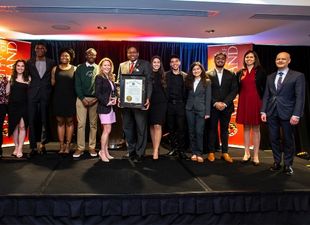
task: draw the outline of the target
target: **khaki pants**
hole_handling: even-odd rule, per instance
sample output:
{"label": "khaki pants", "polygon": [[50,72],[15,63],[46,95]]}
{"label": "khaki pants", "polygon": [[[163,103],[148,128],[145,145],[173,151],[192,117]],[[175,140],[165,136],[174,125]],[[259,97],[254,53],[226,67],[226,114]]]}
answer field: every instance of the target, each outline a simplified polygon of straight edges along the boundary
{"label": "khaki pants", "polygon": [[[95,149],[96,143],[97,122],[97,111],[96,113],[97,107],[97,103],[89,107],[85,107],[82,102],[78,97],[76,102],[77,120],[78,123],[77,128],[77,146],[78,150],[84,151],[85,149],[85,133],[86,125],[87,113],[89,116],[89,123],[90,127],[89,140],[89,148],[91,149]],[[88,99],[92,99],[94,98],[88,97],[85,98]]]}

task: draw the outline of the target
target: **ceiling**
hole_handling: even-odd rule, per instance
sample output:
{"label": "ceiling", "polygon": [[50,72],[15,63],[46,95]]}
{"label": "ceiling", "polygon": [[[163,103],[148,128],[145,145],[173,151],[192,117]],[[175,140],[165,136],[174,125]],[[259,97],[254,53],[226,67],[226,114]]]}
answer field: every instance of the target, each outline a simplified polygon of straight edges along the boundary
{"label": "ceiling", "polygon": [[[0,0],[0,38],[19,39],[46,39],[75,40],[119,40],[152,41],[191,42],[214,43],[246,43],[278,45],[310,45],[310,0],[236,0],[232,1],[224,0],[213,1],[209,0],[109,0],[102,1],[98,0],[79,0],[69,1],[55,0],[51,1],[35,0]],[[243,2],[252,2],[246,4]]]}

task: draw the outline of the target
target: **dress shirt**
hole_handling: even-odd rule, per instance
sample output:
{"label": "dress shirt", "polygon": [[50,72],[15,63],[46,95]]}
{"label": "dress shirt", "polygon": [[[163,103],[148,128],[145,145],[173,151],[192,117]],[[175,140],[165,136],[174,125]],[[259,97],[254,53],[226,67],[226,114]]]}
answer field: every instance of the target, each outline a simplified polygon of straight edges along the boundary
{"label": "dress shirt", "polygon": [[193,86],[194,92],[195,92],[198,85],[201,79],[200,76],[199,78],[195,78],[194,81]]}
{"label": "dress shirt", "polygon": [[223,70],[224,69],[220,70],[215,69],[218,77],[219,85],[221,86],[222,79],[223,75]]}
{"label": "dress shirt", "polygon": [[277,73],[274,83],[275,85],[275,87],[277,87],[277,83],[280,77],[279,73],[282,72],[283,73],[282,76],[282,84],[289,70],[287,67],[286,69],[282,70],[278,70]]}

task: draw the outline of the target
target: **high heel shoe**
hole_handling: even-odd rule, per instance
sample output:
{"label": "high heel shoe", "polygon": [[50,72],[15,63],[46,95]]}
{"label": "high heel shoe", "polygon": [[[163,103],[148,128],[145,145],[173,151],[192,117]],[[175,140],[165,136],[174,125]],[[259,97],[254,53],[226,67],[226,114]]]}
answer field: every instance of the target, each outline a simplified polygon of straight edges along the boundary
{"label": "high heel shoe", "polygon": [[104,156],[102,151],[103,150],[99,151],[99,155],[101,160],[104,162],[109,162],[109,159]]}
{"label": "high heel shoe", "polygon": [[259,160],[257,160],[259,159],[255,160],[255,157],[252,162],[253,165],[255,166],[259,166],[260,164]]}
{"label": "high heel shoe", "polygon": [[249,162],[251,160],[251,156],[249,156],[246,160],[244,156],[241,162],[242,163],[244,164]]}

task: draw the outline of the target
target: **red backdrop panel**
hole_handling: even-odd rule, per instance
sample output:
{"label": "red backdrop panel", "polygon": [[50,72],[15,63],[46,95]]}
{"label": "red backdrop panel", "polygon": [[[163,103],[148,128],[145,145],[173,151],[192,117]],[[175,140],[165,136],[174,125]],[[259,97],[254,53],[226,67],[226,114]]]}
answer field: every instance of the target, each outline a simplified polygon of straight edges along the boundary
{"label": "red backdrop panel", "polygon": [[[250,50],[251,49],[252,51],[253,45],[251,44],[243,44],[241,45],[227,45],[209,46],[208,49],[208,67],[209,69],[213,69],[215,67],[214,62],[214,55],[218,52],[222,52],[226,53],[227,57],[226,64],[225,68],[230,70],[234,72],[236,72],[243,67],[243,57],[246,51]],[[229,127],[229,145],[232,146],[242,146],[244,145],[243,136],[243,126],[236,123],[236,112],[238,104],[238,96],[237,96],[234,101],[235,111],[232,115],[232,116]]]}
{"label": "red backdrop panel", "polygon": [[[28,60],[30,57],[31,49],[31,45],[29,42],[25,42],[13,40],[10,40],[0,39],[0,76],[10,76],[12,72],[12,67],[15,62],[17,59],[21,59]],[[12,139],[8,137],[8,127],[7,116],[6,118],[3,126],[3,146],[9,145],[13,143]]]}

